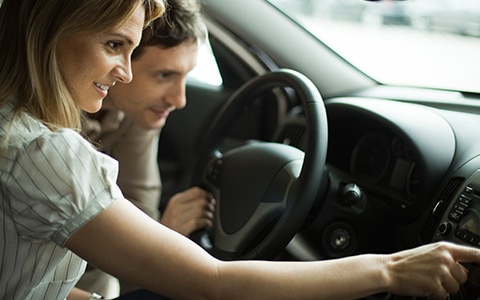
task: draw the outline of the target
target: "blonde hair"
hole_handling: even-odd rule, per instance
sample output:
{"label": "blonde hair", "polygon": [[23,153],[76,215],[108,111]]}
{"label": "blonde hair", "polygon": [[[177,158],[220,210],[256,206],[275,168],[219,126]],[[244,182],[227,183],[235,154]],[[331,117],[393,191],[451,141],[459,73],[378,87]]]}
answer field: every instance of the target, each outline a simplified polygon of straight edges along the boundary
{"label": "blonde hair", "polygon": [[0,104],[10,99],[15,99],[15,111],[25,111],[41,121],[52,129],[64,127],[79,129],[81,125],[81,110],[75,102],[65,83],[57,62],[57,47],[65,35],[78,32],[94,32],[111,30],[128,19],[139,5],[143,5],[145,9],[145,26],[165,12],[165,3],[161,0],[81,0],[3,0],[0,10]]}

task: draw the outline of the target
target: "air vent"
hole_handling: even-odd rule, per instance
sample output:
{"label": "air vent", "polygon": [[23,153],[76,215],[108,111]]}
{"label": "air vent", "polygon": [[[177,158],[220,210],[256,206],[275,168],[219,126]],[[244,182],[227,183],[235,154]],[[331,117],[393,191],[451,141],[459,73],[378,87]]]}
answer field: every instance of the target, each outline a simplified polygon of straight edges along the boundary
{"label": "air vent", "polygon": [[426,223],[423,231],[420,237],[420,243],[426,243],[430,242],[433,235],[438,224],[439,219],[440,220],[458,188],[463,182],[466,178],[458,177],[456,178],[452,178],[440,195],[439,199],[428,219]]}

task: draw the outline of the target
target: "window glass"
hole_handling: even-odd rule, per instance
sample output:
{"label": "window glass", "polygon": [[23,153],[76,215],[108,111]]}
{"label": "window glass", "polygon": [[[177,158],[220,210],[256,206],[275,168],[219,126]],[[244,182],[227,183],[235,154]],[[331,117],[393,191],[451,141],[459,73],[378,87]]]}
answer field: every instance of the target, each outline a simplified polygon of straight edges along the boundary
{"label": "window glass", "polygon": [[394,1],[390,0],[376,1],[354,0],[267,0],[293,18],[341,56],[368,75],[382,83],[411,86],[430,87],[442,89],[451,89],[469,92],[480,92],[480,0],[414,0]]}
{"label": "window glass", "polygon": [[201,45],[199,50],[197,64],[195,68],[188,74],[188,80],[198,82],[215,86],[219,86],[223,83],[221,75],[215,58],[211,47],[210,43],[206,42]]}

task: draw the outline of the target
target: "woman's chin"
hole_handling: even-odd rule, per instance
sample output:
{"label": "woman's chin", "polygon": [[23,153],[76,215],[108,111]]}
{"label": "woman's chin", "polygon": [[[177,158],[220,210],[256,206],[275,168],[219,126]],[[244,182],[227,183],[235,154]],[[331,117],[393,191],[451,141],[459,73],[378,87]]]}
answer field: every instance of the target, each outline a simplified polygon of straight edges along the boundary
{"label": "woman's chin", "polygon": [[81,108],[82,110],[88,113],[95,113],[99,111],[102,107],[103,99],[94,103],[89,104],[91,105],[81,106]]}

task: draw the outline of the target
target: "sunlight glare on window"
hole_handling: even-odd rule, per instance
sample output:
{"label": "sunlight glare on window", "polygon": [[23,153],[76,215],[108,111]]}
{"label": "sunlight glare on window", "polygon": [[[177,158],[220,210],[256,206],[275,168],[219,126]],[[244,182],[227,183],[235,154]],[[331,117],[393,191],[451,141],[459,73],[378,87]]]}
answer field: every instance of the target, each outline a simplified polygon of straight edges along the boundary
{"label": "sunlight glare on window", "polygon": [[480,0],[410,0],[396,1],[390,0],[376,1],[354,0],[268,0],[293,18],[334,51],[360,70],[381,83],[408,86],[424,87],[471,92],[480,92],[480,61],[478,57],[480,52]]}
{"label": "sunlight glare on window", "polygon": [[199,50],[197,64],[195,68],[188,74],[188,79],[193,81],[207,84],[215,86],[221,86],[223,82],[219,69],[212,50],[210,45],[208,42],[202,44]]}

